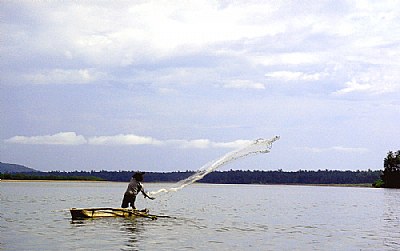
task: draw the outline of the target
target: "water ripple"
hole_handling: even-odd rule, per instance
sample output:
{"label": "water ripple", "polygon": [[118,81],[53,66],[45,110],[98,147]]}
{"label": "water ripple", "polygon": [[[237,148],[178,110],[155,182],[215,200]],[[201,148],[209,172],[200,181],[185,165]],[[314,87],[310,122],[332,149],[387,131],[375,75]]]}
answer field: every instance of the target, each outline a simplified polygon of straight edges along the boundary
{"label": "water ripple", "polygon": [[[200,184],[185,188],[167,199],[151,201],[138,198],[137,205],[150,208],[152,212],[170,215],[175,218],[160,218],[154,221],[147,219],[125,219],[117,218],[76,221],[71,221],[68,208],[77,207],[119,206],[126,183],[81,183],[77,182],[43,183],[28,182],[14,183],[2,183],[0,197],[1,204],[0,219],[0,249],[9,250],[188,250],[300,250],[341,250],[400,250],[400,219],[400,194],[398,190],[288,186],[259,186],[245,185],[217,186]],[[162,184],[148,184],[148,188],[159,189]]]}

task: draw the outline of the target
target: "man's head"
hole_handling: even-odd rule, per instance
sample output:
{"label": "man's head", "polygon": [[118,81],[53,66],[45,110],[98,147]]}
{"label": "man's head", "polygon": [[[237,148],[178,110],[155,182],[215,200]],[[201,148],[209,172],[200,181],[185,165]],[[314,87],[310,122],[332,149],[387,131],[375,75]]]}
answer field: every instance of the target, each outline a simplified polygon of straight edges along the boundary
{"label": "man's head", "polygon": [[144,172],[137,172],[132,176],[138,181],[143,181],[143,175],[146,173]]}

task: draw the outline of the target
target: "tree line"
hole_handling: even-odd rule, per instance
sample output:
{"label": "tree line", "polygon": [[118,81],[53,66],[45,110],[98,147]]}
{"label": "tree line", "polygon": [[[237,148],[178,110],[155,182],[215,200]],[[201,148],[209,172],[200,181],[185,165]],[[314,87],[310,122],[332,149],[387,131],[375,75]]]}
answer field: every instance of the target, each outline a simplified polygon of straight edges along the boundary
{"label": "tree line", "polygon": [[[310,171],[302,170],[291,172],[286,172],[281,170],[273,171],[244,171],[240,170],[220,171],[215,171],[209,174],[197,182],[204,183],[235,184],[355,184],[370,183],[375,187],[396,188],[400,188],[400,149],[396,152],[389,151],[384,159],[384,170],[351,171],[327,170]],[[121,181],[125,182],[129,181],[134,172],[128,171],[76,171],[68,172],[60,171],[42,172],[25,167],[11,164],[0,163],[0,168],[7,173],[0,173],[0,179],[29,180],[88,180]],[[185,179],[196,172],[193,171],[175,172],[148,172],[145,177],[146,182],[176,182]],[[15,170],[22,170],[30,170],[23,172],[16,172]],[[14,170],[11,174],[9,170]]]}
{"label": "tree line", "polygon": [[[280,170],[272,171],[230,170],[228,171],[214,171],[197,182],[204,183],[233,184],[357,184],[366,183],[371,184],[380,178],[382,172],[369,170],[365,171],[353,171],[323,170],[313,171],[301,170],[292,172],[288,172]],[[12,174],[0,174],[0,179],[42,179],[47,180],[51,179],[62,180],[96,180],[113,181],[128,182],[134,173],[129,171],[103,171],[76,171],[66,172],[62,171],[40,172],[36,172]],[[145,175],[145,182],[176,182],[186,178],[195,173],[194,171],[179,171],[175,172],[147,172]]]}

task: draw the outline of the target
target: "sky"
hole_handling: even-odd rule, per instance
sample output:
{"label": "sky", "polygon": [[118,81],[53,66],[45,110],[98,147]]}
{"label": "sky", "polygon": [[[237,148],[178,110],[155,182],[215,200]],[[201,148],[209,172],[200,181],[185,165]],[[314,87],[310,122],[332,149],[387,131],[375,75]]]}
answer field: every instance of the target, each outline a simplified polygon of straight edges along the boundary
{"label": "sky", "polygon": [[205,164],[258,138],[271,138],[279,134],[280,139],[274,143],[270,153],[248,157],[225,166],[221,170],[350,170],[383,169],[383,161],[388,151],[398,151],[400,147],[400,1],[316,1],[150,1],[4,1],[0,5],[0,161],[24,165],[41,171],[104,170],[182,171],[196,170]]}

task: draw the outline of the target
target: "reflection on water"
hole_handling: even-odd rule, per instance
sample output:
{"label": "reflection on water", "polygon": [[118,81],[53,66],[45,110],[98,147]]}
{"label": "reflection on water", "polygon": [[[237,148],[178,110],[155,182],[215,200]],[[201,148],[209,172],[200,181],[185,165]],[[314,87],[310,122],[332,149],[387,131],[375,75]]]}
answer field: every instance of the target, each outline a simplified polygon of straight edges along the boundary
{"label": "reflection on water", "polygon": [[385,247],[389,248],[398,249],[399,247],[400,233],[399,228],[400,230],[400,216],[399,212],[400,204],[400,190],[396,189],[385,189],[384,192],[384,203],[383,201],[384,209],[383,219],[384,223],[383,227],[385,230],[384,243]]}
{"label": "reflection on water", "polygon": [[125,234],[126,238],[125,239],[125,246],[122,250],[138,250],[138,246],[140,238],[141,238],[141,234],[145,229],[143,225],[142,226],[138,225],[138,221],[135,219],[125,219],[121,221],[120,220],[120,225],[119,225],[121,233]]}
{"label": "reflection on water", "polygon": [[[177,193],[161,196],[152,202],[139,197],[136,205],[142,208],[149,208],[152,213],[170,215],[174,218],[161,218],[154,220],[143,218],[108,218],[78,221],[71,221],[68,207],[119,207],[126,183],[45,182],[32,182],[10,183],[0,182],[0,250],[180,250],[184,249],[207,250],[358,250],[400,250],[400,190],[338,187],[234,185],[208,185],[198,184],[190,186]],[[164,184],[147,184],[146,189],[155,190],[164,187]]]}

